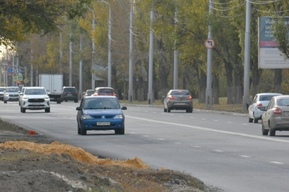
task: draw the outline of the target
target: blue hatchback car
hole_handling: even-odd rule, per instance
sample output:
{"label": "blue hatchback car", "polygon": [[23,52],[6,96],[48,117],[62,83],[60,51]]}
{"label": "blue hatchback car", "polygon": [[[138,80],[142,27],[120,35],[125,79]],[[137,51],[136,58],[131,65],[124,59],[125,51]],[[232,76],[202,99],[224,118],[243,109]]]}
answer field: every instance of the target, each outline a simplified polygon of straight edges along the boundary
{"label": "blue hatchback car", "polygon": [[114,96],[87,96],[83,97],[80,103],[80,106],[76,108],[77,112],[77,117],[76,115],[78,130],[78,134],[82,135],[86,135],[88,130],[114,130],[116,134],[125,134],[125,117],[122,110],[126,110],[128,108],[124,106],[121,107],[118,99]]}

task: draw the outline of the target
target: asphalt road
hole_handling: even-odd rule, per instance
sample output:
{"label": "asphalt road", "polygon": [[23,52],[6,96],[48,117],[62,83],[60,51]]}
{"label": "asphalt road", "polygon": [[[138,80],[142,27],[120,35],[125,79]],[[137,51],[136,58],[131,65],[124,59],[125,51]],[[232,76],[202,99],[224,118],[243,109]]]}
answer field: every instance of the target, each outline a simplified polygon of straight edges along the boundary
{"label": "asphalt road", "polygon": [[164,113],[162,108],[128,106],[128,110],[124,111],[126,116],[126,135],[115,135],[113,131],[88,131],[88,135],[82,136],[77,134],[76,115],[76,107],[80,103],[66,102],[60,104],[52,103],[51,113],[44,113],[44,110],[21,113],[17,102],[11,102],[7,104],[0,102],[0,118],[8,120],[27,128],[52,137],[62,142],[81,147],[95,155],[120,159],[125,159],[138,157],[153,168],[164,168],[178,170],[192,175],[202,180],[208,185],[212,185],[220,188],[227,192],[253,192],[257,191],[268,192],[287,192],[289,188],[289,182],[286,182],[289,177],[289,155],[288,151],[289,139],[289,132],[276,132],[276,137],[261,136],[261,124],[248,123],[248,117],[236,114],[223,114],[196,110],[192,113],[186,113],[182,111],[173,111],[169,113]]}

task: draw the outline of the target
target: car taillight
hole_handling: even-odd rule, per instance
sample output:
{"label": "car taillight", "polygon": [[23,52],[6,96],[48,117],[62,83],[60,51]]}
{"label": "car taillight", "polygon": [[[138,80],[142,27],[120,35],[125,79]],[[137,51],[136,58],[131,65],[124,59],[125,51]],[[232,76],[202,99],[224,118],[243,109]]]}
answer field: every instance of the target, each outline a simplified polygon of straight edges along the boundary
{"label": "car taillight", "polygon": [[259,109],[263,106],[262,103],[258,103],[257,106],[258,110]]}
{"label": "car taillight", "polygon": [[169,100],[174,100],[174,97],[173,96],[169,96]]}
{"label": "car taillight", "polygon": [[192,100],[192,97],[190,96],[187,97],[188,100]]}
{"label": "car taillight", "polygon": [[273,113],[277,115],[278,115],[282,114],[282,110],[279,108],[277,107],[273,109]]}

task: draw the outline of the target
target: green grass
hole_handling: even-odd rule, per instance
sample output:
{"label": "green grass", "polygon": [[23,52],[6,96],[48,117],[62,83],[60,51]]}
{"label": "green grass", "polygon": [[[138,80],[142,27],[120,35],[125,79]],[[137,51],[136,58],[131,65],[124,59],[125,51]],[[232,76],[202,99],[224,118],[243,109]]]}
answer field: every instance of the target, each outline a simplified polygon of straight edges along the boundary
{"label": "green grass", "polygon": [[[223,111],[240,113],[244,113],[243,109],[242,104],[227,104],[227,98],[225,97],[223,97],[219,99],[220,104],[218,104],[212,105],[211,111],[212,110],[219,111]],[[206,104],[204,103],[200,103],[199,104],[198,99],[193,99],[193,104],[195,109],[206,109]],[[126,100],[122,100],[121,103],[126,104],[146,105],[148,105],[148,102],[146,101],[137,101],[129,102]],[[163,107],[163,104],[161,100],[156,100],[150,105],[158,107]]]}

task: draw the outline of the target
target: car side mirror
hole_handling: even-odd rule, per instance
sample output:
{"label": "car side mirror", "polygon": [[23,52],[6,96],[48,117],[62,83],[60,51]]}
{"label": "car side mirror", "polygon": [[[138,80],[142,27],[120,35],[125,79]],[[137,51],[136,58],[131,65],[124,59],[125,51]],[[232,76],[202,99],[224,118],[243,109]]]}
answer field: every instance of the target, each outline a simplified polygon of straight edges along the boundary
{"label": "car side mirror", "polygon": [[127,110],[127,107],[126,106],[122,106],[121,109],[123,110]]}
{"label": "car side mirror", "polygon": [[81,107],[76,107],[76,110],[79,111],[81,110]]}

